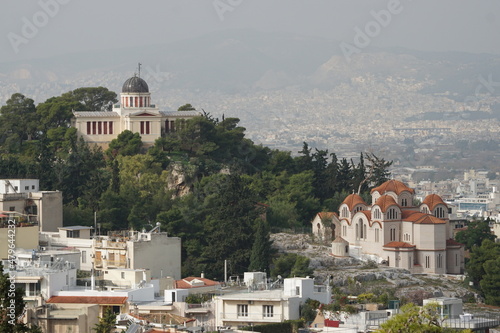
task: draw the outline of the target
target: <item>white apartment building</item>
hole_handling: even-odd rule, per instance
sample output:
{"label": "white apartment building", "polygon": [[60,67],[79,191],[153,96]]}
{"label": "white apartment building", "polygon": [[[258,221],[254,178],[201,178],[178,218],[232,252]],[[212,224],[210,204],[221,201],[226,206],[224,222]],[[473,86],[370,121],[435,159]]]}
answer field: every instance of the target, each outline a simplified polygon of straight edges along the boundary
{"label": "white apartment building", "polygon": [[314,299],[326,304],[331,301],[331,295],[329,289],[325,286],[315,286],[312,278],[286,278],[283,283],[283,289],[254,291],[252,292],[239,292],[216,297],[214,301],[215,307],[216,326],[221,327],[235,327],[266,324],[283,322],[285,320],[294,320],[300,318],[300,305],[304,303],[307,299]]}

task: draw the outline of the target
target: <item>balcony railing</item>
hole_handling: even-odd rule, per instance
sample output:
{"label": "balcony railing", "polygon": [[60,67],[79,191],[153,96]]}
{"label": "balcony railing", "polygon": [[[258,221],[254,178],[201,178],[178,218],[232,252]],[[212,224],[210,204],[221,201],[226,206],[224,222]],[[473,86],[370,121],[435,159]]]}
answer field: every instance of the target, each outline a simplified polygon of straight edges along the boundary
{"label": "balcony railing", "polygon": [[259,312],[261,313],[250,313],[252,312],[246,313],[226,312],[221,314],[222,321],[233,322],[282,322],[284,319],[282,314],[272,313],[274,314],[265,313]]}

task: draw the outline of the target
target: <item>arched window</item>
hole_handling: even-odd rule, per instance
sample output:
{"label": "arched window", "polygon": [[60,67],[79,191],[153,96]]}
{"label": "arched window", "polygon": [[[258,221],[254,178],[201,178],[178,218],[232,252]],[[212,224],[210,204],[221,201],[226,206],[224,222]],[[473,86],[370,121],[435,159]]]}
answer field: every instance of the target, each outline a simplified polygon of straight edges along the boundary
{"label": "arched window", "polygon": [[434,216],[438,218],[444,218],[445,216],[445,211],[443,207],[438,207],[435,209],[435,213]]}
{"label": "arched window", "polygon": [[389,208],[387,215],[388,219],[398,219],[397,210],[393,208],[391,208],[390,210]]}
{"label": "arched window", "polygon": [[347,207],[344,206],[342,209],[342,217],[346,217],[347,219],[348,215],[348,211]]}
{"label": "arched window", "polygon": [[359,229],[360,227],[359,233],[360,237],[358,238],[363,239],[364,237],[363,222],[363,220],[361,219],[359,219]]}
{"label": "arched window", "polygon": [[396,241],[396,229],[395,227],[391,227],[390,232],[390,241]]}

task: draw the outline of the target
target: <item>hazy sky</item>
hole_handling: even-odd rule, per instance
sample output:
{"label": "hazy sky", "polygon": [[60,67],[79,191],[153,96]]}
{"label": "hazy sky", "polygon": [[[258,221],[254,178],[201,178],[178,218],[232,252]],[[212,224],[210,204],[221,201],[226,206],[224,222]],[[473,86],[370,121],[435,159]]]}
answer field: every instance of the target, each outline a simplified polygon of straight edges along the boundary
{"label": "hazy sky", "polygon": [[[235,29],[254,29],[264,31],[282,31],[323,37],[354,45],[356,26],[362,30],[368,27],[373,29],[370,46],[398,46],[427,51],[458,51],[500,54],[500,0],[368,0],[364,1],[350,0],[124,0],[46,0],[19,1],[7,0],[0,12],[0,62],[22,59],[35,58],[86,50],[96,50],[163,43],[205,34],[216,30]],[[392,11],[391,18],[383,17],[383,24],[377,23],[373,13],[388,12]]]}

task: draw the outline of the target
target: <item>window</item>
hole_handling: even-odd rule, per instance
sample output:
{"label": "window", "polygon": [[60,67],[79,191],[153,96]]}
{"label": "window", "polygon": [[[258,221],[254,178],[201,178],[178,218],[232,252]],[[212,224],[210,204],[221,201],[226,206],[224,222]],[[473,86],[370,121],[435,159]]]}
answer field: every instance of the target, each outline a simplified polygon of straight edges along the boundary
{"label": "window", "polygon": [[430,256],[426,256],[425,259],[425,266],[426,268],[430,268]]}
{"label": "window", "polygon": [[359,236],[360,234],[360,239],[363,239],[364,238],[364,234],[363,221],[362,219],[359,219],[359,225],[360,229]]}
{"label": "window", "polygon": [[108,122],[103,122],[103,134],[106,134],[104,135],[108,134]]}
{"label": "window", "polygon": [[274,306],[272,305],[263,305],[263,317],[273,317],[273,310]]}
{"label": "window", "polygon": [[98,134],[101,135],[102,133],[102,123],[100,120],[98,123],[97,121],[98,130]]}
{"label": "window", "polygon": [[9,207],[9,211],[15,211],[15,207],[14,206],[10,206],[12,207]]}
{"label": "window", "polygon": [[125,279],[125,272],[121,272],[121,279]]}
{"label": "window", "polygon": [[79,238],[80,236],[80,231],[78,230],[67,230],[67,238]]}
{"label": "window", "polygon": [[32,185],[32,189],[34,190],[35,189],[35,185]]}
{"label": "window", "polygon": [[348,211],[347,207],[344,206],[342,209],[342,217],[348,217]]}
{"label": "window", "polygon": [[25,186],[25,190],[29,190],[29,186]]}
{"label": "window", "polygon": [[393,226],[390,230],[390,241],[396,241],[396,228],[394,227]]}
{"label": "window", "polygon": [[344,225],[342,228],[343,228],[343,236],[347,236],[347,226]]}
{"label": "window", "polygon": [[375,242],[379,242],[379,229],[377,229],[379,228],[375,229]]}
{"label": "window", "polygon": [[437,207],[435,210],[435,217],[440,218],[444,218],[445,216],[445,211],[443,207]]}
{"label": "window", "polygon": [[458,254],[455,254],[455,266],[458,266]]}
{"label": "window", "polygon": [[437,257],[437,268],[442,268],[442,254],[438,254]]}
{"label": "window", "polygon": [[401,201],[401,205],[404,207],[408,206],[408,202],[406,198],[403,198]]}
{"label": "window", "polygon": [[91,126],[92,124],[91,122],[87,122],[87,134],[92,134]]}
{"label": "window", "polygon": [[296,295],[300,295],[300,286],[296,286]]}
{"label": "window", "polygon": [[14,186],[15,193],[16,192],[18,191],[18,186]]}
{"label": "window", "polygon": [[109,134],[113,134],[113,122],[109,122]]}
{"label": "window", "polygon": [[248,305],[246,304],[238,304],[237,307],[237,316],[240,317],[248,317]]}
{"label": "window", "polygon": [[391,210],[390,208],[387,214],[387,218],[390,219],[396,219],[398,218],[397,213],[397,211],[396,210],[392,208]]}
{"label": "window", "polygon": [[87,256],[86,251],[82,251],[81,254],[81,261],[82,263],[86,263],[87,262],[86,258],[87,260]]}

